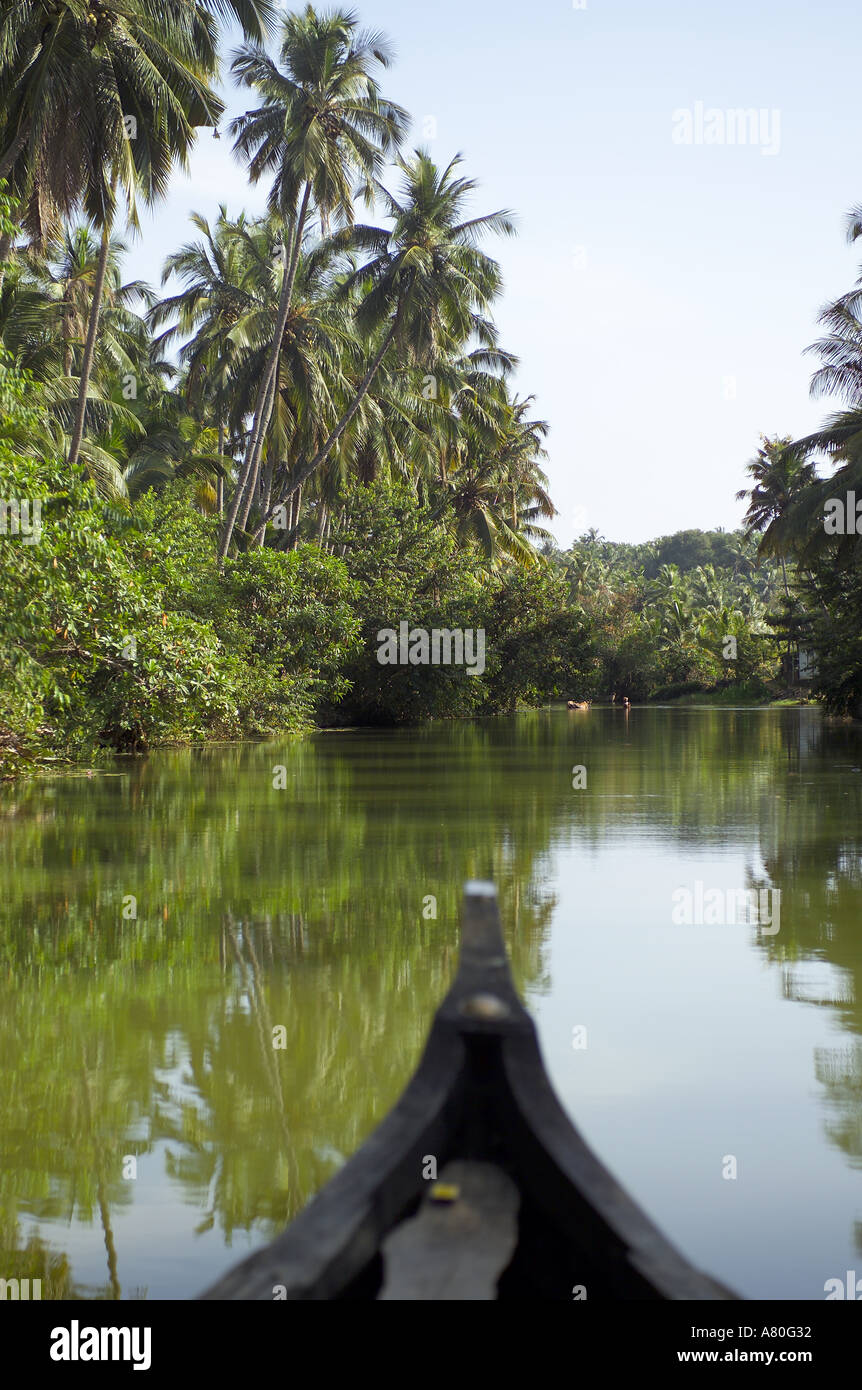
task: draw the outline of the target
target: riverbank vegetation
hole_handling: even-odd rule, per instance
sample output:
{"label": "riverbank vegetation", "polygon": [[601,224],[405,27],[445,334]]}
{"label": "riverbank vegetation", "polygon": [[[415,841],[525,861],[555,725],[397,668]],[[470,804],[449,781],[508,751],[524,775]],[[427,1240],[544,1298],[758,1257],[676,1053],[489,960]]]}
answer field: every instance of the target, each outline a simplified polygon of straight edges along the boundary
{"label": "riverbank vegetation", "polygon": [[[862,498],[862,273],[852,288],[822,309],[819,319],[823,334],[807,351],[820,360],[812,379],[812,396],[836,400],[842,407],[828,416],[819,431],[799,439],[775,436],[767,440],[749,470],[753,478],[747,520],[762,535],[758,552],[792,566],[792,582],[785,598],[782,625],[791,640],[810,649],[817,672],[814,690],[829,713],[862,717],[862,545],[856,496]],[[847,218],[847,239],[852,245],[862,240],[862,207],[856,207]]]}
{"label": "riverbank vegetation", "polygon": [[[351,12],[277,12],[267,4],[172,0],[157,8],[132,1],[121,6],[28,5],[6,15],[0,37],[0,175],[6,180],[0,229],[2,400],[0,494],[6,501],[2,565],[4,643],[13,660],[0,697],[0,744],[7,769],[99,748],[140,749],[159,741],[256,736],[306,727],[315,719],[400,719],[498,708],[554,691],[569,640],[540,656],[550,629],[558,634],[562,589],[533,549],[553,511],[542,466],[545,425],[509,385],[516,358],[499,341],[491,311],[502,289],[501,269],[484,244],[515,231],[508,212],[477,209],[476,188],[457,155],[441,166],[405,143],[410,119],[380,88],[392,55],[385,37],[363,31]],[[222,132],[268,198],[264,216],[222,208],[212,225],[199,215],[167,262],[161,292],[124,276],[123,223],[136,230],[139,204],[157,202],[202,127],[217,130],[223,115],[218,19],[231,11],[246,35],[229,64],[250,105]],[[449,628],[507,626],[482,679],[451,668],[384,672],[376,660],[375,630],[405,621]]]}
{"label": "riverbank vegetation", "polygon": [[665,700],[711,692],[712,697],[764,702],[780,686],[780,649],[770,623],[780,589],[780,574],[774,562],[758,563],[756,542],[744,533],[685,531],[641,545],[608,542],[592,530],[565,552],[551,552],[551,563],[566,576],[569,607],[584,614],[594,638],[596,665],[592,694],[597,698],[626,695],[633,700]]}
{"label": "riverbank vegetation", "polygon": [[[174,742],[265,737],[321,724],[382,723],[498,712],[555,699],[767,698],[783,690],[782,665],[810,628],[833,707],[852,701],[856,678],[832,673],[833,651],[810,613],[841,608],[847,585],[811,553],[785,559],[802,533],[795,512],[751,500],[749,534],[685,532],[640,546],[610,543],[592,531],[561,552],[546,527],[555,514],[544,471],[547,425],[511,384],[518,357],[499,338],[493,315],[504,281],[492,249],[516,230],[508,210],[487,211],[458,155],[441,164],[409,144],[410,115],[384,94],[391,54],[385,37],[362,31],[353,13],[277,10],[260,1],[170,0],[159,6],[125,2],[10,6],[0,31],[0,492],[0,634],[7,659],[0,687],[0,777],[61,760]],[[268,191],[264,216],[224,206],[212,221],[197,213],[167,259],[158,289],[126,276],[141,205],[157,203],[207,127]],[[403,622],[426,631],[485,631],[485,666],[380,663],[378,634]],[[783,441],[765,441],[755,489],[768,490],[792,457],[796,481],[816,490],[815,471]],[[853,333],[835,310],[830,385],[855,386]],[[823,446],[854,476],[852,421],[840,420]],[[218,87],[229,72],[248,97],[248,109],[226,125]],[[228,13],[243,28],[243,43],[225,58],[220,27]]]}

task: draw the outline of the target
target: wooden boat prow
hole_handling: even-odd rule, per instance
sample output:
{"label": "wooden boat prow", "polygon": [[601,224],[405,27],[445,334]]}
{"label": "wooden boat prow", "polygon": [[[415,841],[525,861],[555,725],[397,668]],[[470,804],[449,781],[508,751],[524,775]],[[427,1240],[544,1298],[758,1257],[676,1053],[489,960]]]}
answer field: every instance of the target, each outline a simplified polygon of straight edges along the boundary
{"label": "wooden boat prow", "polygon": [[357,1152],[275,1241],[237,1265],[201,1296],[206,1299],[299,1300],[383,1299],[722,1300],[737,1296],[693,1266],[667,1240],[596,1157],[564,1113],[545,1073],[534,1025],[514,989],[500,925],[496,894],[492,884],[468,883],[465,888],[460,961],[456,978],[436,1014],[421,1062],[397,1104]]}

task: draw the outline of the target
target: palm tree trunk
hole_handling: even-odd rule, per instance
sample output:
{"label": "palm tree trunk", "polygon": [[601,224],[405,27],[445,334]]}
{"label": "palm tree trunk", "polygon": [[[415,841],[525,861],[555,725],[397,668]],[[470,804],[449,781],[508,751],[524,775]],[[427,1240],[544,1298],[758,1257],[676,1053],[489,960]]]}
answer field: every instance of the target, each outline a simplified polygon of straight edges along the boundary
{"label": "palm tree trunk", "polygon": [[[793,685],[792,676],[792,652],[793,640],[788,625],[787,646],[786,656],[787,662],[787,675],[789,684]],[[788,600],[790,598],[786,564],[783,554],[780,557],[785,595]],[[789,608],[788,606],[788,623],[790,617]]]}
{"label": "palm tree trunk", "polygon": [[245,495],[235,524],[242,530],[246,527],[258,482],[262,456],[262,446],[272,413],[278,384],[278,374],[277,369],[271,379],[265,404],[263,422],[260,440],[260,448],[257,450],[252,475],[246,484]]}
{"label": "palm tree trunk", "polygon": [[71,468],[77,463],[83,436],[86,405],[94,356],[99,317],[107,266],[111,229],[111,218],[107,217],[103,226],[87,334],[81,368],[77,412],[67,462]]}
{"label": "palm tree trunk", "polygon": [[289,545],[290,550],[295,549],[298,539],[298,531],[300,522],[303,487],[301,483],[291,501],[291,525]]}
{"label": "palm tree trunk", "polygon": [[63,359],[63,373],[66,378],[70,377],[72,373],[73,361],[70,332],[69,311],[71,307],[68,303],[64,302],[62,321]]}
{"label": "palm tree trunk", "polygon": [[[270,502],[274,472],[274,463],[269,461],[263,472],[260,506],[262,515],[266,515]],[[258,540],[257,535],[254,544],[258,548],[264,547],[265,532],[261,531]]]}
{"label": "palm tree trunk", "polygon": [[[110,1218],[110,1209],[105,1197],[102,1170],[101,1157],[96,1162],[96,1180],[97,1194],[106,1252],[112,1297],[118,1301],[122,1295],[118,1277],[116,1249]],[[82,1079],[84,1106],[88,1136],[92,1143],[95,1138],[93,1124],[93,1117],[85,1050],[82,1044]]]}
{"label": "palm tree trunk", "polygon": [[[325,443],[311,461],[300,465],[293,476],[290,488],[286,495],[280,498],[276,505],[287,501],[295,490],[310,477],[313,472],[326,460],[337,442],[357,412],[371,385],[379,369],[385,355],[399,328],[404,306],[403,300],[399,305],[392,324],[362,381],[350,406],[331,433]],[[265,526],[268,516],[261,524]]]}
{"label": "palm tree trunk", "polygon": [[[217,505],[219,517],[223,516],[224,508],[224,478],[220,472],[217,479]],[[225,431],[223,420],[220,419],[218,426],[218,440],[217,451],[220,458],[223,458],[224,454]]]}
{"label": "palm tree trunk", "polygon": [[116,1301],[121,1300],[121,1288],[118,1276],[116,1247],[110,1217],[110,1208],[105,1198],[103,1182],[100,1175],[97,1186],[97,1194],[104,1239],[112,1298]]}
{"label": "palm tree trunk", "polygon": [[287,319],[297,269],[302,236],[311,194],[311,182],[306,182],[296,226],[289,268],[282,285],[275,330],[269,360],[258,390],[253,427],[248,444],[242,473],[235,492],[225,525],[219,549],[219,560],[223,561],[229,548],[240,506],[257,460],[258,451],[265,428],[263,417],[271,380],[275,372],[283,334]]}

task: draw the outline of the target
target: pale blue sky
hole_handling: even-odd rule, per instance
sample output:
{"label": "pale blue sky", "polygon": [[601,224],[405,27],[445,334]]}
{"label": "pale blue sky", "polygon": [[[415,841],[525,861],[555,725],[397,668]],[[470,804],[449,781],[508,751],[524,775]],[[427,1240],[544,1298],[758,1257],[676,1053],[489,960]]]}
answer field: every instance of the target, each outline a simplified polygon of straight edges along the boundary
{"label": "pale blue sky", "polygon": [[[862,14],[852,0],[732,0],[693,9],[690,0],[591,0],[580,10],[569,0],[442,0],[409,7],[394,0],[364,0],[356,6],[364,23],[385,29],[398,52],[383,89],[414,113],[416,138],[442,163],[458,150],[481,185],[476,211],[510,207],[517,215],[519,237],[488,246],[502,263],[507,288],[496,312],[503,343],[521,357],[517,389],[536,396],[536,413],[549,421],[550,489],[560,512],[553,528],[563,545],[591,524],[613,540],[640,540],[686,527],[737,526],[742,512],[734,498],[761,431],[799,434],[813,429],[832,406],[807,396],[813,360],[800,354],[815,337],[817,308],[854,282],[862,252],[844,243],[844,213],[862,198],[862,126],[854,68],[862,43]],[[201,133],[188,178],[175,174],[170,195],[143,224],[128,270],[156,284],[165,254],[189,236],[187,212],[262,208],[266,188],[249,189],[227,139]],[[779,111],[778,141],[771,113],[761,141],[779,146],[773,155],[756,145],[675,143],[673,112],[703,108]],[[231,112],[255,104],[244,94],[228,91]],[[423,138],[422,121],[436,119],[436,137]]]}

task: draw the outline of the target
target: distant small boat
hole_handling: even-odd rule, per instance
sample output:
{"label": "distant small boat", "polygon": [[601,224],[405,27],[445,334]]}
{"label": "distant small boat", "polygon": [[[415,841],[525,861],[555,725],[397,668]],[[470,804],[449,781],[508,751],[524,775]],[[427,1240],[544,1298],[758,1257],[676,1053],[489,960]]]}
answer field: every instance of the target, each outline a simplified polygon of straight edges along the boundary
{"label": "distant small boat", "polygon": [[544,1069],[533,1024],[518,998],[510,974],[493,884],[466,885],[459,971],[436,1016],[419,1067],[392,1112],[279,1238],[235,1267],[201,1296],[211,1300],[548,1300],[730,1300],[738,1296],[691,1265],[658,1230],[598,1160],[561,1109]]}

